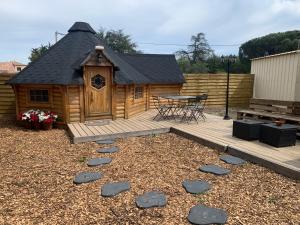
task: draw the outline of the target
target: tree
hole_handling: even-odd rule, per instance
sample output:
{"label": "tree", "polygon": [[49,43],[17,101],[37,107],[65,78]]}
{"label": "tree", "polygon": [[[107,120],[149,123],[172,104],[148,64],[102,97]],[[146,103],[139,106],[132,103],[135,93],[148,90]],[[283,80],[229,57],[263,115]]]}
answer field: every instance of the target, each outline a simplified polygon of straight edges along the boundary
{"label": "tree", "polygon": [[191,44],[188,45],[186,50],[183,49],[176,52],[178,64],[182,71],[188,73],[207,73],[209,70],[206,60],[211,56],[213,52],[209,45],[204,33],[199,33],[197,34],[192,36],[191,39]]}
{"label": "tree", "polygon": [[187,73],[188,73],[190,66],[191,66],[189,60],[185,57],[181,56],[183,57],[179,57],[177,60],[177,62],[181,71]]}
{"label": "tree", "polygon": [[239,57],[240,61],[244,68],[250,71],[251,64],[250,59],[258,57],[262,57],[266,55],[276,54],[280,53],[294,50],[298,49],[300,41],[300,31],[294,30],[296,31],[291,31],[275,33],[272,33],[262,37],[252,39],[242,44],[239,49]]}
{"label": "tree", "polygon": [[40,47],[34,48],[32,48],[31,53],[31,55],[27,58],[31,61],[29,62],[33,62],[43,55],[51,46],[51,45],[49,42],[48,45],[43,45],[43,43]]}
{"label": "tree", "polygon": [[119,29],[120,30],[109,30],[107,31],[103,28],[102,28],[97,32],[97,36],[109,47],[115,51],[121,53],[141,53],[141,52],[137,50],[137,44],[134,42],[132,40],[130,36],[131,35],[128,35],[124,34],[123,30]]}
{"label": "tree", "polygon": [[211,73],[216,73],[220,71],[223,71],[223,65],[221,63],[221,58],[214,54],[213,54],[205,61],[207,62],[208,72]]}
{"label": "tree", "polygon": [[198,62],[193,64],[190,64],[189,60],[187,58],[181,57],[182,58],[178,58],[177,60],[180,70],[185,73],[207,73],[208,71],[207,63],[198,61],[200,62]]}
{"label": "tree", "polygon": [[213,51],[210,47],[207,40],[206,41],[205,34],[203,33],[199,33],[197,34],[192,36],[191,39],[191,44],[189,44],[187,50],[179,50],[176,54],[180,57],[186,57],[189,61],[191,65],[198,62],[204,62],[213,52]]}
{"label": "tree", "polygon": [[[230,68],[230,73],[234,73],[238,74],[249,73],[250,71],[249,67],[246,65],[242,63],[241,62],[239,58],[237,58],[236,62],[231,65]],[[226,69],[224,65],[224,70],[227,71],[227,67]]]}

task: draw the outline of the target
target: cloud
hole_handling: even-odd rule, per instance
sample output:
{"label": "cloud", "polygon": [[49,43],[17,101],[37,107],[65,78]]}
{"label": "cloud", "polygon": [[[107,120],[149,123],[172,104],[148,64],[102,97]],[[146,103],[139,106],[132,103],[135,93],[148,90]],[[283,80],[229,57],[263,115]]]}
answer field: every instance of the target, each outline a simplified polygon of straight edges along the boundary
{"label": "cloud", "polygon": [[[172,53],[181,48],[180,46],[157,46],[141,44],[145,42],[166,43],[188,44],[191,36],[199,32],[204,32],[210,44],[240,44],[252,38],[275,32],[299,29],[300,19],[300,0],[254,0],[250,1],[230,0],[184,0],[170,0],[166,1],[156,0],[113,0],[109,1],[99,0],[53,0],[49,1],[27,0],[1,1],[0,16],[0,27],[1,31],[0,42],[0,61],[15,59],[25,63],[32,47],[36,47],[49,42],[54,43],[54,31],[66,33],[69,27],[76,21],[87,21],[96,30],[102,27],[114,29],[124,29],[125,33],[131,34],[133,40],[139,43],[139,48],[145,52],[154,53]],[[238,52],[238,46],[234,47],[214,47],[216,54],[229,54]]]}

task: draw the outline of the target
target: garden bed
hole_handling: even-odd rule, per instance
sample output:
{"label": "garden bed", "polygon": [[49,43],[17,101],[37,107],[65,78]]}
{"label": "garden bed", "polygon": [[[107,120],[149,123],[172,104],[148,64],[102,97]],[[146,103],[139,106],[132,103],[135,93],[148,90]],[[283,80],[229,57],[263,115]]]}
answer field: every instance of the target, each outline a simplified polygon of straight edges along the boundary
{"label": "garden bed", "polygon": [[[37,131],[31,131],[20,128],[8,122],[0,122],[0,139],[1,145],[0,156],[0,224],[142,224],[189,224],[186,218],[191,207],[199,203],[209,206],[223,209],[229,213],[228,224],[296,224],[300,219],[300,184],[295,181],[277,174],[265,168],[248,163],[241,166],[233,166],[220,161],[218,152],[173,134],[133,138],[118,140],[115,145],[120,146],[120,151],[112,154],[113,162],[101,167],[87,168],[86,159],[94,157],[100,157],[105,154],[95,153],[101,146],[95,143],[71,144],[67,132],[63,130]],[[137,208],[135,204],[135,197],[150,190],[159,190],[166,194],[168,201],[167,207],[142,210]],[[99,196],[101,185],[113,181],[130,181],[132,187],[130,191],[122,193],[114,198],[104,198]],[[207,181],[212,185],[212,189],[205,194],[197,195],[188,194],[181,186],[184,179],[201,179]],[[105,174],[103,178],[92,183],[80,185],[73,185],[74,175],[82,171],[99,171]],[[231,173],[225,176],[217,176],[201,172],[197,170],[201,165],[212,163],[230,169]]]}

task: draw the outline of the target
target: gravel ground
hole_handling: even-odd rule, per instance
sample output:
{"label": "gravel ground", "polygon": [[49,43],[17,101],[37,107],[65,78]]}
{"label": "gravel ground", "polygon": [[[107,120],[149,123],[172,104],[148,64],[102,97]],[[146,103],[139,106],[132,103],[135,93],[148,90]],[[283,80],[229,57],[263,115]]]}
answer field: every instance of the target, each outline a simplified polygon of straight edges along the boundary
{"label": "gravel ground", "polygon": [[[293,180],[286,178],[260,166],[248,163],[242,166],[232,166],[220,161],[218,152],[173,134],[124,139],[117,141],[116,145],[120,147],[120,151],[111,155],[113,159],[111,164],[100,167],[88,168],[85,161],[89,158],[104,155],[95,152],[100,147],[97,143],[71,144],[67,133],[63,130],[39,131],[27,131],[7,122],[1,122],[0,127],[0,181],[0,224],[119,224],[188,224],[187,217],[190,207],[200,203],[208,206],[221,208],[227,211],[229,215],[228,224],[270,225],[285,224],[299,224],[300,218],[300,184]],[[135,205],[135,196],[151,190],[159,190],[166,194],[168,202],[166,208],[138,209]],[[114,198],[104,198],[99,196],[99,190],[102,184],[112,181],[130,181],[132,188],[129,192],[124,192]],[[212,189],[205,194],[193,195],[186,193],[182,186],[183,179],[200,179],[208,181],[212,185]],[[77,186],[73,184],[74,175],[82,171],[101,171],[105,176],[96,182]],[[231,169],[232,173],[226,176],[220,177],[210,174],[202,173],[197,170],[200,166],[211,163]]]}

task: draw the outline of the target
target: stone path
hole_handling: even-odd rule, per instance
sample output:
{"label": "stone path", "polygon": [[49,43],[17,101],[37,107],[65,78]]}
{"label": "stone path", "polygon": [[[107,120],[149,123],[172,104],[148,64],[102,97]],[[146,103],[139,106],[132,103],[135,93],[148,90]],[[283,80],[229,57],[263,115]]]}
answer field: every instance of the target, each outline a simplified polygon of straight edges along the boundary
{"label": "stone path", "polygon": [[95,172],[82,172],[78,174],[77,174],[74,179],[73,182],[76,184],[88,183],[99,179],[102,178],[103,175],[101,173]]}
{"label": "stone path", "polygon": [[163,192],[153,191],[152,192],[148,192],[141,195],[136,198],[136,205],[140,208],[145,208],[160,207],[164,207],[167,203],[167,199]]}
{"label": "stone path", "polygon": [[230,173],[230,170],[223,168],[219,166],[213,165],[206,165],[199,168],[199,170],[203,172],[214,173],[212,174],[219,175],[225,175]]}
{"label": "stone path", "polygon": [[111,144],[115,143],[115,140],[100,140],[95,142],[98,144]]}
{"label": "stone path", "polygon": [[[190,223],[199,225],[216,224],[224,224],[227,222],[228,216],[226,212],[222,209],[212,208],[199,204],[200,205],[193,206],[190,210],[187,218]],[[167,199],[164,193],[157,191],[151,191],[138,196],[137,196],[135,200],[137,207],[142,209],[156,207],[164,207],[167,203]],[[113,197],[123,192],[130,190],[132,185],[127,181],[122,182],[113,182],[104,184],[101,188],[101,196],[106,197]],[[211,186],[208,182],[199,180],[184,180],[182,183],[183,188],[189,193],[194,194],[201,194],[211,189]],[[103,174],[96,172],[82,172],[77,174],[73,180],[74,184],[81,184],[95,181],[102,178]],[[230,173],[230,170],[216,165],[204,165],[199,168],[199,171],[211,173],[217,175],[225,175]],[[241,165],[247,162],[239,158],[229,155],[220,155],[220,160],[233,165]],[[87,165],[90,166],[95,166],[107,164],[111,162],[113,158],[95,158],[88,160]],[[114,153],[119,151],[118,147],[114,146],[100,149],[97,150],[97,153]],[[98,144],[113,144],[115,140],[105,140],[103,141],[97,141]]]}
{"label": "stone path", "polygon": [[[197,205],[192,207],[187,218],[190,223],[199,225],[216,224],[224,224],[227,222],[228,216],[224,210],[220,209],[207,207],[203,205]],[[187,180],[183,182],[183,186],[187,192],[192,193],[197,193],[197,191],[201,191],[201,188],[205,189],[204,183],[200,182],[205,182],[207,186],[206,187],[210,187],[208,183],[204,181],[193,181]],[[230,173],[230,170],[221,167],[216,165],[204,165],[199,168],[200,171],[205,172],[211,173],[217,175],[225,175]],[[247,162],[239,158],[229,155],[221,155],[220,160],[233,165],[241,165]]]}
{"label": "stone path", "polygon": [[227,163],[234,165],[241,165],[245,163],[246,163],[246,161],[240,158],[229,155],[222,155],[221,157],[220,155],[220,160],[221,160]]}
{"label": "stone path", "polygon": [[203,205],[197,205],[193,207],[190,210],[188,217],[188,221],[194,224],[200,225],[215,224],[224,224],[227,222],[227,218],[228,218],[227,214],[224,210],[215,208],[210,208]]}
{"label": "stone path", "polygon": [[115,146],[114,147],[104,148],[97,150],[97,153],[114,153],[119,151],[119,148]]}
{"label": "stone path", "polygon": [[125,191],[130,190],[131,187],[129,182],[117,182],[113,183],[108,183],[103,185],[101,189],[101,195],[104,197],[113,197],[120,193]]}
{"label": "stone path", "polygon": [[112,159],[110,158],[94,158],[89,160],[88,159],[87,165],[91,167],[92,166],[97,166],[111,163]]}
{"label": "stone path", "polygon": [[211,187],[209,183],[204,181],[194,180],[195,181],[189,180],[184,180],[182,184],[185,189],[188,193],[195,194],[199,194],[208,191]]}

